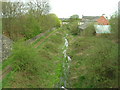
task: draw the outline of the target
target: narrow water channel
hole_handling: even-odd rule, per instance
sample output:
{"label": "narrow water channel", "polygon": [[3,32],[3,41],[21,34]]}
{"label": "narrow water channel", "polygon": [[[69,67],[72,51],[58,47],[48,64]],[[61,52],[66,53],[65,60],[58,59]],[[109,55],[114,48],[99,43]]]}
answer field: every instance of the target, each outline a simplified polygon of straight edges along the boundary
{"label": "narrow water channel", "polygon": [[63,56],[64,54],[62,69],[63,67],[62,76],[60,78],[60,87],[62,88],[66,88],[69,83],[68,80],[69,71],[70,63],[71,59],[70,56],[67,55],[67,51],[69,44],[68,40],[67,39],[68,34],[66,34],[66,36],[64,38],[65,41],[63,49]]}

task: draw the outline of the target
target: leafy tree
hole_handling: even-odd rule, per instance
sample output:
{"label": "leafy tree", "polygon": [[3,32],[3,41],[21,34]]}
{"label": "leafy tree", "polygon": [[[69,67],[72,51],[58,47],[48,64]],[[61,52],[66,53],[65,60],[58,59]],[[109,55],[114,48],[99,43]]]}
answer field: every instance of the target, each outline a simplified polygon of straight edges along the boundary
{"label": "leafy tree", "polygon": [[7,35],[11,38],[15,37],[13,36],[18,34],[13,34],[14,33],[19,31],[14,29],[16,28],[15,24],[18,25],[16,23],[19,17],[23,15],[22,12],[23,14],[22,10],[23,12],[22,8],[23,10],[23,4],[19,2],[2,2],[2,13],[1,11],[2,15],[3,19],[2,17],[3,32],[7,33]]}
{"label": "leafy tree", "polygon": [[31,38],[42,32],[46,32],[45,31],[54,27],[58,27],[60,26],[60,22],[57,16],[53,14],[48,14],[48,13],[50,9],[49,5],[49,1],[47,0],[33,0],[29,2],[24,4],[20,2],[3,2],[2,5],[3,12],[2,10],[3,20],[3,30],[4,34],[5,34],[9,37],[14,40],[17,40],[16,36],[17,37],[21,37],[21,36],[26,38],[27,39]]}
{"label": "leafy tree", "polygon": [[79,15],[75,14],[75,15],[70,16],[71,19],[79,19]]}
{"label": "leafy tree", "polygon": [[75,14],[75,15],[70,16],[70,22],[77,21],[79,20],[79,15]]}
{"label": "leafy tree", "polygon": [[53,22],[51,22],[54,27],[59,27],[60,25],[60,21],[58,17],[54,14],[48,14],[48,17],[52,20],[49,20]]}
{"label": "leafy tree", "polygon": [[[28,15],[26,19],[25,18],[25,22],[23,26],[24,30],[23,32],[27,39],[29,39],[39,34],[40,32],[41,34],[41,28],[38,22],[35,18],[36,17],[31,16],[33,15]],[[26,21],[27,21],[27,22],[26,23]],[[32,22],[32,23],[31,24],[31,22]]]}
{"label": "leafy tree", "polygon": [[58,17],[54,14],[46,14],[48,15],[44,15],[40,16],[41,21],[40,19],[40,25],[42,29],[42,33],[43,32],[46,30],[52,29],[54,27],[60,27],[61,23]]}

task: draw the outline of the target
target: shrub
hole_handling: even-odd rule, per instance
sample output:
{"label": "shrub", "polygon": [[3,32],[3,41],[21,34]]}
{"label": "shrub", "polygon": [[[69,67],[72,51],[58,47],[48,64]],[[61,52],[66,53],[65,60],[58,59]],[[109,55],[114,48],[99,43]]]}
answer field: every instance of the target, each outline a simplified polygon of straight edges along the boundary
{"label": "shrub", "polygon": [[71,22],[69,25],[69,27],[67,27],[70,31],[72,35],[78,35],[79,34],[78,23],[77,21],[73,21],[75,22]]}
{"label": "shrub", "polygon": [[35,73],[37,70],[37,61],[38,57],[37,54],[38,56],[36,49],[29,45],[28,45],[25,43],[21,41],[19,41],[14,44],[13,52],[13,56],[10,58],[14,60],[14,61],[13,65],[14,69],[17,69],[17,71],[23,71],[31,73]]}
{"label": "shrub", "polygon": [[32,16],[30,14],[24,22],[24,26],[23,24],[24,28],[24,32],[23,32],[25,35],[26,39],[28,39],[32,38],[37,35],[41,33],[41,29],[39,24],[38,21]]}

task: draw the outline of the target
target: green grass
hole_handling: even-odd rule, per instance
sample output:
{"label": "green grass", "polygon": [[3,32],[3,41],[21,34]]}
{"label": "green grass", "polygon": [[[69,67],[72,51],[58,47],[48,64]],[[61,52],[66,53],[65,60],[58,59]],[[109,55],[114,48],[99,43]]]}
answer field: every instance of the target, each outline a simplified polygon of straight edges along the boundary
{"label": "green grass", "polygon": [[55,29],[57,30],[54,30],[50,32],[48,32],[44,35],[38,39],[32,44],[35,45],[39,42],[45,39],[47,36],[52,34],[53,33],[54,33],[60,29]]}
{"label": "green grass", "polygon": [[12,66],[14,70],[17,69],[15,72],[10,75],[9,75],[5,78],[10,78],[8,79],[4,79],[3,82],[3,88],[8,87],[8,88],[12,87],[23,88],[40,88],[38,87],[45,88],[52,88],[56,86],[56,85],[60,80],[62,65],[62,60],[63,56],[62,51],[62,47],[64,44],[64,39],[62,38],[65,33],[65,32],[60,30],[55,32],[47,39],[48,40],[44,42],[41,47],[37,48],[33,48],[33,45],[27,45],[20,41],[14,45],[13,53],[15,53],[7,60],[11,59],[11,61],[12,63],[7,62],[6,65],[3,65],[4,67],[8,65],[7,63]]}
{"label": "green grass", "polygon": [[6,75],[7,76],[3,79],[2,80],[2,89],[4,87],[8,88],[11,87],[11,83],[8,82],[12,80],[12,79],[15,75],[15,73],[14,75],[15,71],[16,70],[12,71]]}
{"label": "green grass", "polygon": [[[48,42],[46,41],[51,41],[52,43],[56,43],[56,47],[60,42],[61,44],[60,40],[61,41],[60,39],[61,39],[66,32],[59,28],[59,29],[56,30],[51,32],[49,35],[51,35],[47,38],[42,38],[45,40],[41,43],[42,44],[37,47],[38,48],[39,48],[44,45],[44,43]],[[61,38],[59,38],[56,37],[57,35],[61,37]],[[55,42],[53,42],[54,40]],[[59,43],[57,43],[58,41]],[[60,33],[59,34],[59,32],[60,32]],[[63,35],[62,34],[63,32]],[[52,38],[52,39],[51,40],[51,38]],[[42,41],[42,40],[41,39],[41,41]],[[55,41],[55,40],[56,40],[57,41]]]}
{"label": "green grass", "polygon": [[38,43],[39,41],[43,39],[51,33],[52,32],[46,32],[48,33],[44,33],[46,34],[42,36],[36,40],[33,44],[34,45]]}
{"label": "green grass", "polygon": [[0,34],[2,34],[2,20],[0,18]]}
{"label": "green grass", "polygon": [[[113,42],[110,40],[106,38],[100,37],[94,37],[96,36],[90,37],[82,37],[74,36],[73,38],[75,39],[71,40],[70,41],[70,45],[68,54],[72,57],[71,67],[70,72],[69,80],[72,81],[70,86],[68,87],[79,88],[113,88],[118,87],[117,85],[118,81],[117,83],[118,78],[117,78],[118,73],[117,69],[118,70],[117,62],[118,58],[118,44]],[[68,38],[70,39],[72,38],[70,37]]]}

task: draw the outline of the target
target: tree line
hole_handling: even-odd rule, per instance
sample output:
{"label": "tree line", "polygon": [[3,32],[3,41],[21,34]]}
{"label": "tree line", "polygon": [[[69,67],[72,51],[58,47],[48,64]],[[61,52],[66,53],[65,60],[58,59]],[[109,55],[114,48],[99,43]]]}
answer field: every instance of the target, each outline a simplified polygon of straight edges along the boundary
{"label": "tree line", "polygon": [[60,21],[56,15],[55,14],[51,14],[49,13],[50,9],[49,1],[47,0],[31,0],[31,1],[26,3],[20,2],[11,2],[13,1],[7,2],[2,2],[2,28],[3,34],[4,34],[10,38],[15,41],[24,37],[25,39],[29,39],[41,33],[45,32],[45,31],[53,28],[54,27],[59,27],[60,25]]}

